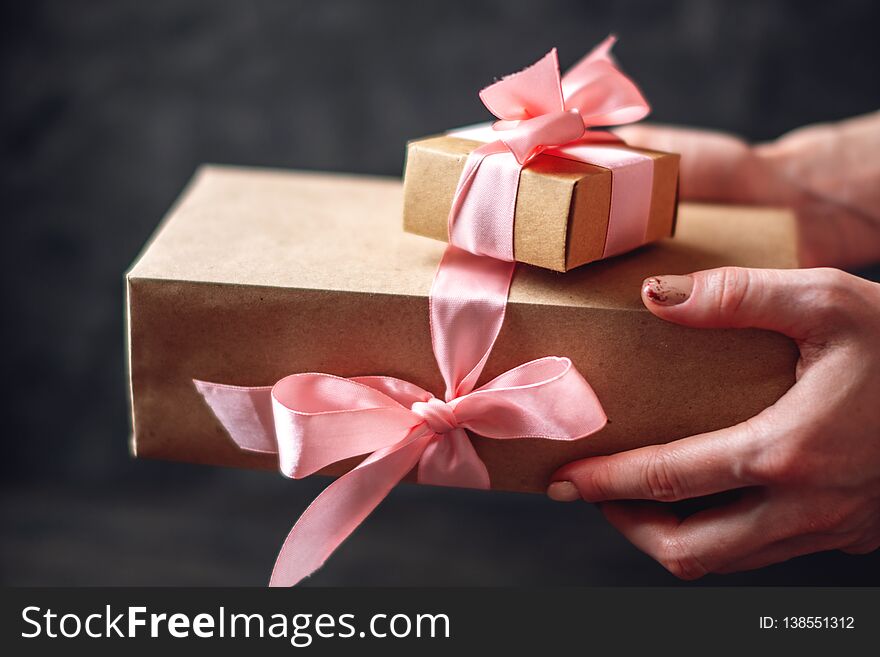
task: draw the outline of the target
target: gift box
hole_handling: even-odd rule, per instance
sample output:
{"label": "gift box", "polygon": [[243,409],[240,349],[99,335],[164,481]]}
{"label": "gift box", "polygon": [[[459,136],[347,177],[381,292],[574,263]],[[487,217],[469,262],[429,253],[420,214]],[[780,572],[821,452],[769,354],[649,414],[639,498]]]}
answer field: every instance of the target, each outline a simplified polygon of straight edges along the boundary
{"label": "gift box", "polygon": [[[127,275],[127,328],[134,453],[138,456],[249,468],[277,468],[277,457],[243,451],[235,445],[193,385],[193,379],[265,387],[294,372],[323,372],[344,376],[379,374],[397,376],[441,396],[443,385],[432,350],[428,319],[428,292],[445,245],[398,229],[404,198],[399,181],[371,177],[214,167],[202,167]],[[542,492],[555,469],[574,459],[668,441],[734,424],[754,415],[778,399],[793,383],[798,350],[789,338],[763,330],[694,330],[662,321],[645,310],[639,296],[641,280],[650,275],[683,273],[725,265],[786,268],[796,266],[794,219],[787,211],[683,204],[679,211],[677,237],[563,274],[523,264],[516,269],[503,328],[481,378],[484,382],[530,359],[553,354],[569,357],[594,389],[610,421],[600,432],[576,441],[472,439],[496,489]],[[322,470],[323,474],[339,474],[358,464],[355,457]]]}
{"label": "gift box", "polygon": [[675,227],[679,155],[631,148],[606,128],[641,120],[651,108],[636,84],[622,72],[611,52],[616,39],[612,34],[562,76],[555,48],[529,67],[497,80],[479,92],[481,102],[497,121],[452,131],[442,136],[413,141],[408,144],[404,190],[404,230],[446,241],[464,250],[506,261],[516,261],[563,272],[593,261],[612,257],[672,235]]}
{"label": "gift box", "polygon": [[[521,171],[514,215],[514,257],[518,261],[562,272],[605,257],[612,200],[613,178],[626,176],[630,168],[644,166],[647,162],[654,169],[648,192],[647,224],[640,243],[649,243],[674,235],[677,199],[679,154],[631,148],[621,144],[590,147],[593,153],[614,153],[623,161],[616,170],[551,153],[536,156]],[[477,128],[412,141],[408,144],[404,183],[403,225],[405,231],[447,242],[449,232],[448,219],[458,181],[470,153],[494,136],[491,130]]]}

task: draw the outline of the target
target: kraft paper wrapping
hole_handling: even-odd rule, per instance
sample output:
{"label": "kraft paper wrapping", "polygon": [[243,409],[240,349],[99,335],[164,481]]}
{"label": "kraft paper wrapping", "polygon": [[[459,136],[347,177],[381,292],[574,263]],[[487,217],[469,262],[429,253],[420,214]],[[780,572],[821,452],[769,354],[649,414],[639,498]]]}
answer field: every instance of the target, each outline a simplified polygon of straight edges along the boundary
{"label": "kraft paper wrapping", "polygon": [[[436,393],[443,392],[428,333],[427,294],[444,244],[400,231],[403,196],[400,181],[380,178],[209,166],[201,169],[127,275],[129,365],[133,426],[132,449],[137,456],[248,468],[276,468],[275,458],[242,452],[232,443],[192,385],[192,378],[243,385],[270,385],[291,372],[318,371],[346,376],[384,374],[401,377]],[[542,492],[552,471],[569,460],[673,440],[743,421],[774,402],[793,384],[797,350],[790,339],[762,330],[696,330],[662,322],[643,308],[639,296],[640,282],[649,275],[684,273],[723,265],[788,268],[796,266],[795,224],[787,210],[681,205],[676,236],[630,253],[562,274],[526,265],[517,266],[505,323],[481,382],[528,360],[548,355],[568,356],[595,389],[611,421],[602,432],[574,443],[534,440],[494,441],[473,437],[477,451],[488,467],[494,489]],[[339,474],[357,461],[329,467],[326,474]]]}

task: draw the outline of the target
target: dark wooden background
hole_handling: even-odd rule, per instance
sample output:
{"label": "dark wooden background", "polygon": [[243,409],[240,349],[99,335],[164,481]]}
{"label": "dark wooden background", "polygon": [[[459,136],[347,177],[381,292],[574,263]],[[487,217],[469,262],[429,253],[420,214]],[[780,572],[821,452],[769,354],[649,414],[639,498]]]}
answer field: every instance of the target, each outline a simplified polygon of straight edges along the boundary
{"label": "dark wooden background", "polygon": [[[615,52],[654,105],[654,120],[720,128],[762,140],[809,122],[836,119],[880,108],[876,69],[880,55],[875,2],[806,2],[679,0],[669,2],[514,0],[451,2],[92,0],[4,3],[0,23],[0,258],[2,294],[0,581],[10,584],[263,584],[283,535],[325,481],[290,482],[277,475],[130,460],[123,360],[123,273],[199,162],[215,162],[400,175],[405,139],[487,118],[474,93],[492,79],[530,63],[555,44],[566,67],[612,30],[622,38]],[[556,505],[538,496],[487,494],[402,486],[311,582],[321,584],[669,584],[676,581],[614,533],[589,504]],[[749,574],[704,579],[710,584],[880,584],[880,558],[824,554]]]}

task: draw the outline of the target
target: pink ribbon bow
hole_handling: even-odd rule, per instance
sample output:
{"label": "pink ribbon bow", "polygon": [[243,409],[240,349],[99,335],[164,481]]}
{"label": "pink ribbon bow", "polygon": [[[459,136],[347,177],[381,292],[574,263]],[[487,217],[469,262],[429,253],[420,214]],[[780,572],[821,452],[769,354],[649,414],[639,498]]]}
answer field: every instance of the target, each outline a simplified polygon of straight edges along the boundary
{"label": "pink ribbon bow", "polygon": [[610,168],[613,178],[609,218],[603,258],[619,254],[644,244],[650,208],[654,161],[649,156],[621,147],[623,143],[611,132],[589,129],[639,121],[650,112],[650,107],[635,84],[618,69],[610,53],[617,37],[610,36],[561,77],[556,50],[552,50],[536,63],[491,85],[480,92],[482,102],[499,120],[494,125],[453,131],[451,135],[488,142],[470,153],[462,174],[449,217],[449,242],[470,252],[508,261],[514,261],[513,242],[514,219],[520,172],[537,155],[545,151],[554,156]]}
{"label": "pink ribbon bow", "polygon": [[[498,136],[522,166],[545,149],[574,142],[582,138],[591,127],[620,125],[640,120],[650,112],[650,108],[637,86],[616,67],[610,51],[617,39],[611,35],[560,78],[557,52],[555,48],[533,65],[518,73],[508,76],[484,89],[479,94],[484,105],[500,120],[492,128],[499,132]],[[603,140],[607,138],[606,133],[590,135],[591,140]]]}
{"label": "pink ribbon bow", "polygon": [[[221,423],[241,449],[278,454],[281,471],[292,478],[305,477],[346,458],[367,455],[360,464],[330,484],[306,510],[283,542],[271,579],[271,586],[292,586],[316,570],[413,467],[421,483],[488,489],[490,475],[464,430],[494,439],[533,438],[571,441],[601,430],[607,420],[596,394],[567,358],[547,357],[525,363],[475,388],[502,326],[513,272],[513,215],[519,171],[535,154],[552,147],[559,156],[583,160],[587,155],[560,150],[560,145],[583,139],[588,127],[621,123],[641,118],[649,109],[634,84],[615,68],[608,52],[614,40],[609,38],[560,80],[555,50],[531,67],[482,90],[481,99],[502,120],[493,127],[500,138],[473,152],[460,178],[450,214],[450,242],[442,258],[429,294],[429,317],[434,354],[446,386],[444,401],[411,383],[391,377],[373,376],[346,378],[317,373],[293,374],[268,387],[240,387],[195,380],[195,385]],[[517,166],[510,167],[503,155],[515,157]]]}
{"label": "pink ribbon bow", "polygon": [[358,466],[339,478],[312,502],[288,535],[277,559],[269,586],[291,586],[316,570],[409,471],[417,465],[419,483],[479,488],[489,488],[489,476],[464,429],[495,439],[530,437],[570,441],[590,434],[602,427],[606,419],[592,389],[566,358],[549,357],[535,360],[509,371],[476,390],[444,402],[415,385],[396,378],[377,376],[346,378],[314,373],[290,375],[269,388],[243,388],[196,381],[197,387],[226,429],[243,449],[268,452],[278,451],[281,471],[292,478],[302,478],[342,459],[370,453]]}

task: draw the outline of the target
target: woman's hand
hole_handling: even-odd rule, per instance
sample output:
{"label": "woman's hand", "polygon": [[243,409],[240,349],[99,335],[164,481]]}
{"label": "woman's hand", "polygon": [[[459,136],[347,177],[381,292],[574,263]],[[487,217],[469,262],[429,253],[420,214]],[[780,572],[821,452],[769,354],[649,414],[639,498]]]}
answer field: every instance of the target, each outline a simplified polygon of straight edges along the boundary
{"label": "woman's hand", "polygon": [[870,264],[880,259],[880,112],[836,123],[815,125],[794,131],[773,142],[751,146],[736,136],[716,132],[641,124],[618,129],[617,133],[631,145],[681,153],[681,197],[687,200],[791,207],[797,215],[800,231],[800,255],[803,266],[828,265],[846,267]]}
{"label": "woman's hand", "polygon": [[[697,328],[754,327],[777,331],[794,338],[800,350],[795,385],[768,410],[736,426],[660,445],[570,463],[557,472],[547,494],[556,499],[598,501],[607,519],[636,546],[650,555],[678,577],[692,579],[705,575],[757,568],[808,553],[833,549],[862,554],[880,547],[880,285],[833,269],[775,270],[724,268],[682,276],[662,276],[646,279],[641,294],[648,309],[662,319]],[[735,501],[679,519],[665,503],[734,489],[742,489],[742,495]]]}

